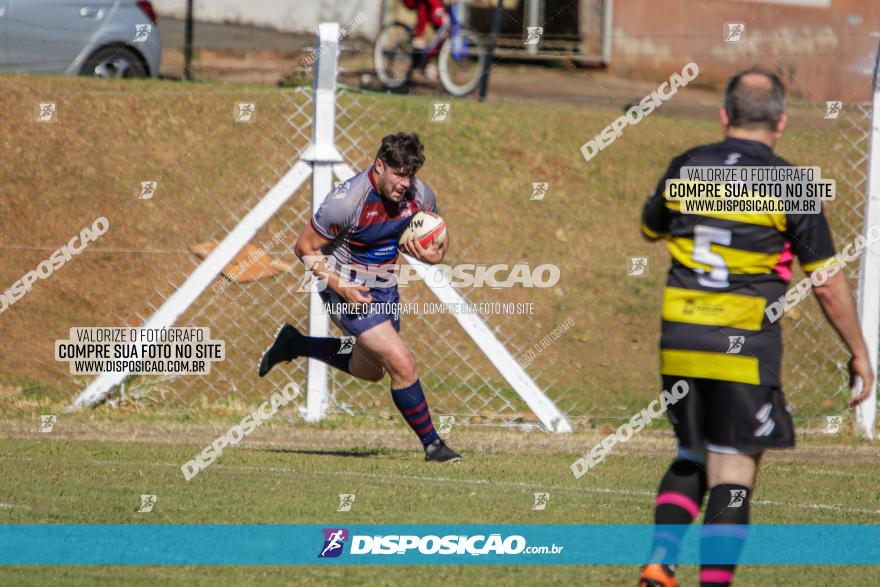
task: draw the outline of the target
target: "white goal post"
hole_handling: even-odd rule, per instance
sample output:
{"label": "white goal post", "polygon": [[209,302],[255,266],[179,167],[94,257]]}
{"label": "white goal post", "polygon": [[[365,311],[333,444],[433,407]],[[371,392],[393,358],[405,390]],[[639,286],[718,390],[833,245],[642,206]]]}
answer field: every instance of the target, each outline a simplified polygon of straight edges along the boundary
{"label": "white goal post", "polygon": [[[317,58],[313,67],[313,110],[311,142],[298,161],[200,264],[144,324],[146,328],[170,327],[187,310],[240,251],[304,183],[311,175],[312,181],[312,210],[316,210],[333,185],[333,179],[344,182],[355,174],[344,161],[334,142],[335,130],[339,27],[338,23],[323,23],[318,27]],[[548,431],[560,433],[572,432],[573,428],[568,419],[535,383],[479,316],[455,314],[456,320],[500,374],[534,413]],[[322,420],[326,415],[329,403],[327,365],[311,358],[308,362],[307,397],[303,415],[309,421]],[[129,371],[99,375],[74,400],[69,409],[96,405],[102,402],[129,376]],[[435,268],[407,257],[422,277],[432,277],[423,281],[442,303],[463,303],[465,299],[450,285],[442,286],[442,276],[434,276]],[[310,293],[309,312],[309,332],[311,336],[328,336],[329,320],[317,291]]]}
{"label": "white goal post", "polygon": [[[875,376],[878,372],[878,354],[880,354],[880,250],[876,247],[870,247],[864,253],[861,261],[858,298],[858,306],[861,328],[865,337]],[[870,140],[868,170],[864,209],[864,232],[866,235],[872,226],[880,224],[880,119],[880,45],[878,45],[873,74]],[[860,433],[869,439],[874,439],[875,435],[877,403],[877,377],[869,396],[856,410],[856,422]]]}

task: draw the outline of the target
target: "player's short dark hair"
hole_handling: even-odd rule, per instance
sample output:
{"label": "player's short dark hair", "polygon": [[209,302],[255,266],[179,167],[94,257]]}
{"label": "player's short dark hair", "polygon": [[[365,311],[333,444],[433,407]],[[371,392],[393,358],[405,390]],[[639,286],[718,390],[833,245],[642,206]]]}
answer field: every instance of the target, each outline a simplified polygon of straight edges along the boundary
{"label": "player's short dark hair", "polygon": [[[760,68],[751,68],[738,73],[729,80],[725,91],[724,106],[728,114],[730,126],[744,128],[766,128],[774,131],[785,109],[785,89],[782,82],[777,74]],[[757,74],[766,77],[771,83],[771,88],[742,83],[742,77],[752,74]]]}
{"label": "player's short dark hair", "polygon": [[384,164],[405,175],[412,176],[423,166],[425,160],[424,147],[417,133],[405,133],[401,132],[383,137],[380,147],[377,153],[376,158],[381,160]]}

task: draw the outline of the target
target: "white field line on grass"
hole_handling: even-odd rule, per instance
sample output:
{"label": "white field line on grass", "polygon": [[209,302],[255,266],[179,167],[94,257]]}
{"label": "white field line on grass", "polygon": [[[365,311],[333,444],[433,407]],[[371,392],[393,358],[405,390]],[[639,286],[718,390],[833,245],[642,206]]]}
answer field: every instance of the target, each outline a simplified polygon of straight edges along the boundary
{"label": "white field line on grass", "polygon": [[[572,486],[550,485],[536,482],[512,481],[492,481],[484,479],[463,479],[410,475],[393,475],[341,470],[328,471],[324,470],[318,471],[297,470],[286,467],[266,467],[226,465],[218,463],[214,468],[245,472],[263,472],[318,476],[325,475],[369,478],[387,482],[395,482],[400,480],[505,487],[533,489],[537,488],[556,491],[570,491],[578,493],[592,493],[642,497],[655,497],[653,492],[608,488],[595,488]],[[770,506],[790,508],[804,508],[845,513],[856,513],[880,516],[880,510],[847,507],[834,504],[818,504],[794,502],[782,502],[770,500],[755,500],[750,503]],[[136,467],[143,467],[147,466],[180,469],[179,465],[172,463],[152,463],[125,461],[104,461],[90,461],[97,465],[124,465]],[[34,461],[33,457],[8,457],[12,460]],[[40,459],[40,463],[46,463],[46,459]]]}
{"label": "white field line on grass", "polygon": [[[645,497],[653,497],[657,494],[653,492],[606,488],[584,488],[567,486],[549,485],[539,483],[517,482],[499,482],[480,479],[476,480],[424,477],[404,475],[393,477],[399,479],[442,482],[527,488],[531,489],[544,488],[556,491],[568,491],[610,494]],[[873,510],[858,508],[850,508],[843,506],[827,504],[818,504],[790,503],[767,500],[751,499],[750,503],[783,507],[805,508],[876,515],[880,516],[880,510]],[[314,471],[313,474],[328,475],[356,476],[374,478],[387,478],[387,476],[369,473],[359,472],[331,471]],[[284,470],[279,472],[303,473],[284,468],[278,468]]]}
{"label": "white field line on grass", "polygon": [[866,473],[852,472],[833,470],[816,469],[809,472],[812,474],[816,474],[836,476],[855,477],[873,477],[876,475],[870,475]]}
{"label": "white field line on grass", "polygon": [[[492,481],[484,479],[463,479],[410,475],[393,475],[341,470],[327,471],[311,471],[297,470],[286,467],[263,467],[224,465],[218,463],[216,468],[236,470],[244,472],[269,472],[301,475],[306,474],[317,476],[330,475],[339,476],[360,477],[392,482],[400,480],[447,483],[467,485],[476,485],[533,489],[537,488],[556,491],[569,491],[587,493],[612,494],[625,496],[654,497],[654,492],[607,488],[598,488],[563,486],[519,481]],[[771,506],[793,508],[805,508],[850,513],[860,513],[880,516],[880,510],[874,510],[829,504],[816,504],[793,502],[789,503],[769,500],[752,499],[751,503]],[[97,464],[121,464],[142,466],[146,463],[114,461],[93,461]],[[150,463],[156,466],[180,468],[179,466],[171,463]]]}

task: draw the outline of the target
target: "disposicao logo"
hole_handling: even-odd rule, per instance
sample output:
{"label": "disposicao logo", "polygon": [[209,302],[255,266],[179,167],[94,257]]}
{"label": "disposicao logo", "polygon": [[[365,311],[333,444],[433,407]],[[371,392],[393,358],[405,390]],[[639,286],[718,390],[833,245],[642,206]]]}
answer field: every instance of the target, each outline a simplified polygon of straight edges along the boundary
{"label": "disposicao logo", "polygon": [[338,557],[342,554],[345,541],[349,538],[349,533],[347,529],[337,528],[323,528],[324,540],[323,547],[317,558],[333,558]]}

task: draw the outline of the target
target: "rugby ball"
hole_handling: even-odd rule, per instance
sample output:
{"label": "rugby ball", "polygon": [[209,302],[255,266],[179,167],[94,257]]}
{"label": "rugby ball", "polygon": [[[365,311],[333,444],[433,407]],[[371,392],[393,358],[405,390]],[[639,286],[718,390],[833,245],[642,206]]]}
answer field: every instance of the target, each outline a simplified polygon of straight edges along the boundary
{"label": "rugby ball", "polygon": [[445,222],[437,213],[421,211],[414,215],[399,239],[399,245],[402,246],[407,241],[415,237],[422,247],[427,247],[434,239],[439,245],[444,242],[447,234]]}

